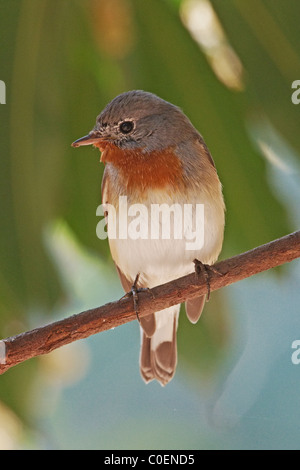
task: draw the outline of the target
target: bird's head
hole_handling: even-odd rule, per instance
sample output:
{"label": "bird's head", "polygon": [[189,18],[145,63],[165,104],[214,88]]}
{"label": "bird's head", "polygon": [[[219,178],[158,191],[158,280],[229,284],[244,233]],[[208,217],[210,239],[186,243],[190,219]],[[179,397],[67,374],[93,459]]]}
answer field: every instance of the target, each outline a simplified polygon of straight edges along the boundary
{"label": "bird's head", "polygon": [[159,151],[165,148],[171,147],[186,139],[190,139],[194,135],[198,134],[188,119],[179,108],[149,92],[136,90],[124,93],[113,99],[104,109],[97,118],[95,126],[89,134],[75,141],[72,145],[74,147],[93,144],[102,150],[108,144],[112,144],[120,149],[127,150],[134,150],[141,149],[145,153],[149,153],[153,151]]}

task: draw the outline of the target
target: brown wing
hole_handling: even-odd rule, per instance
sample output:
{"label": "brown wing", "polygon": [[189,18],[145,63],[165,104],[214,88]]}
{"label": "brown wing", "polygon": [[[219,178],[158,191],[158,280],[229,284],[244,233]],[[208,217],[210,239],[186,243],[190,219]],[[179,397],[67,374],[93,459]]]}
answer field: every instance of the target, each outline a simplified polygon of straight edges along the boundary
{"label": "brown wing", "polygon": [[132,283],[128,280],[118,266],[115,264],[120,280],[123,288],[126,293],[130,292],[132,287]]}
{"label": "brown wing", "polygon": [[186,312],[187,316],[191,323],[195,324],[199,319],[203,310],[206,298],[206,295],[202,295],[202,296],[192,299],[187,300],[185,304]]}
{"label": "brown wing", "polygon": [[108,197],[109,179],[109,174],[107,168],[108,167],[105,167],[102,180],[101,189],[102,200],[102,204],[108,203]]}

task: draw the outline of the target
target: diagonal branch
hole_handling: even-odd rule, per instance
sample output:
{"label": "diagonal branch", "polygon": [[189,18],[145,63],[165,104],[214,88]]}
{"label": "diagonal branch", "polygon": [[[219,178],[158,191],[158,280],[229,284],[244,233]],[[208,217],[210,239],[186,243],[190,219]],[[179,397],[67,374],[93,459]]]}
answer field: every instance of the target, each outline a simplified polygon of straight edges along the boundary
{"label": "diagonal branch", "polygon": [[[48,353],[55,349],[72,342],[123,324],[136,319],[132,299],[129,297],[74,315],[70,317],[0,341],[0,375],[11,367],[33,357]],[[300,231],[298,231],[247,252],[220,262],[214,265],[216,272],[210,271],[210,284],[211,292],[251,276],[291,261],[300,257]],[[139,294],[139,316],[141,317],[206,293],[207,289],[206,280],[198,277],[193,273],[151,289],[151,292],[144,291]]]}

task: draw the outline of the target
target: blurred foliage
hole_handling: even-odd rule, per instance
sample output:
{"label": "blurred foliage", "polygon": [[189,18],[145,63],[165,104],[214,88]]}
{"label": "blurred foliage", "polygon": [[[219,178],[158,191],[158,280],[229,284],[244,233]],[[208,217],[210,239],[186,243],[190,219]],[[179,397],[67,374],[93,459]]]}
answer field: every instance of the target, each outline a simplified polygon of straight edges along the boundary
{"label": "blurred foliage", "polygon": [[[300,154],[299,128],[300,120],[299,110],[291,101],[291,83],[300,76],[299,0],[263,0],[211,0],[222,32],[217,60],[196,42],[182,22],[182,12],[188,0],[73,0],[72,4],[56,0],[0,0],[0,71],[7,88],[7,105],[0,105],[1,187],[0,276],[0,329],[2,337],[17,333],[29,327],[32,318],[39,318],[52,310],[70,294],[59,278],[44,236],[48,224],[57,219],[64,219],[86,249],[103,259],[109,270],[111,262],[107,244],[96,239],[96,208],[101,201],[100,183],[103,170],[98,151],[86,147],[76,151],[70,147],[71,142],[90,130],[103,106],[119,93],[136,88],[150,91],[180,106],[204,136],[214,158],[223,185],[227,209],[227,222],[223,258],[285,234],[291,229],[285,211],[266,178],[266,162],[248,132],[249,119],[259,125],[262,119],[267,119],[281,136]],[[179,335],[180,357],[195,374],[199,365],[195,357],[203,357],[200,369],[206,374],[214,370],[225,352],[229,339],[229,329],[223,293],[214,296],[200,325],[192,328],[185,319],[181,320]],[[19,415],[26,416],[26,402],[35,369],[33,361],[17,368],[1,378],[0,398]],[[229,52],[227,67],[237,68],[236,87],[225,83],[225,51]],[[194,0],[194,5],[203,0]]]}

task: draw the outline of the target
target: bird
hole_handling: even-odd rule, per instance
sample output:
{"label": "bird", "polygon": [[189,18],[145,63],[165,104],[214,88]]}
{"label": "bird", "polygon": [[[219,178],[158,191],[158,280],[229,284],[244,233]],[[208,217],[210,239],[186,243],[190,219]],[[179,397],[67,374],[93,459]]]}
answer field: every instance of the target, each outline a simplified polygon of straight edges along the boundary
{"label": "bird", "polygon": [[[72,143],[73,147],[92,145],[101,151],[100,161],[105,165],[102,182],[102,202],[108,222],[107,230],[111,255],[115,264],[124,292],[149,289],[193,272],[195,268],[198,273],[210,266],[215,263],[222,249],[225,221],[225,206],[222,187],[214,161],[202,136],[179,107],[147,91],[131,90],[120,94],[108,103],[96,119],[96,124],[88,134]],[[140,354],[140,373],[146,383],[156,379],[163,387],[174,377],[177,363],[177,332],[180,304],[140,318],[141,341]],[[115,235],[121,227],[118,217],[109,217],[113,207],[116,214],[123,217],[123,223],[131,221],[129,213],[123,214],[120,200],[125,197],[128,207],[143,207],[148,210],[149,218],[142,214],[137,220],[140,231],[135,237]],[[174,223],[165,237],[162,233],[167,221],[156,217],[159,233],[152,234],[148,229],[153,215],[152,209],[159,207],[180,209],[173,212]],[[187,318],[195,324],[201,316],[207,293],[196,298],[187,300],[185,306]],[[181,237],[175,234],[181,221],[175,217],[186,208],[191,208],[187,214]],[[197,236],[199,231],[203,236],[202,243],[187,246],[193,233]],[[203,207],[202,222],[198,225],[196,206]],[[198,231],[191,231],[191,225]]]}

